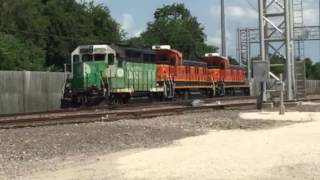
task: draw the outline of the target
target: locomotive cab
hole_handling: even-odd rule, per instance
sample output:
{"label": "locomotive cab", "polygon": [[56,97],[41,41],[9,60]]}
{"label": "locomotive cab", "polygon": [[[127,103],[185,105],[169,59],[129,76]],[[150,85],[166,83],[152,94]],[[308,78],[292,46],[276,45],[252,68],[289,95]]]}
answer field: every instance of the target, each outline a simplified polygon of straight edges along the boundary
{"label": "locomotive cab", "polygon": [[212,53],[207,53],[203,58],[202,56],[202,60],[206,62],[208,64],[208,68],[211,69],[217,68],[222,69],[226,69],[230,68],[229,60],[225,57],[218,55],[220,54]]}
{"label": "locomotive cab", "polygon": [[126,103],[131,97],[138,96],[144,96],[154,92],[161,91],[161,89],[157,88],[155,79],[156,67],[154,63],[155,52],[150,50],[116,45],[92,45],[88,46],[80,46],[71,54],[72,74],[65,87],[64,94],[61,104],[62,108],[73,106],[77,107],[83,105],[97,105],[102,102],[110,104]]}
{"label": "locomotive cab", "polygon": [[153,46],[152,48],[156,53],[156,63],[159,64],[163,64],[175,66],[176,65],[181,65],[182,63],[182,55],[179,51],[172,49],[171,48],[169,45],[164,45],[160,46]]}
{"label": "locomotive cab", "polygon": [[70,104],[75,105],[88,104],[97,101],[96,97],[101,97],[105,92],[107,87],[104,79],[108,78],[112,73],[110,72],[113,66],[119,62],[116,58],[116,53],[113,49],[106,45],[93,45],[91,46],[80,46],[73,51],[71,55],[71,76],[66,82],[64,93],[64,96],[61,103],[62,108],[69,107]]}

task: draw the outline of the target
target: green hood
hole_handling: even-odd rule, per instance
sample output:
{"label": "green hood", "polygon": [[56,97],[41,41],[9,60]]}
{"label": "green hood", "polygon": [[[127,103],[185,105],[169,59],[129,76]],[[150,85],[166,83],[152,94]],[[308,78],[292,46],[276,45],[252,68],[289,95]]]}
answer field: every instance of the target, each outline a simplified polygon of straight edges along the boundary
{"label": "green hood", "polygon": [[101,77],[106,68],[106,66],[105,62],[85,62],[81,63],[78,63],[73,65],[73,74],[72,87],[77,88],[85,88],[95,86],[99,88],[100,88],[101,84],[102,77]]}

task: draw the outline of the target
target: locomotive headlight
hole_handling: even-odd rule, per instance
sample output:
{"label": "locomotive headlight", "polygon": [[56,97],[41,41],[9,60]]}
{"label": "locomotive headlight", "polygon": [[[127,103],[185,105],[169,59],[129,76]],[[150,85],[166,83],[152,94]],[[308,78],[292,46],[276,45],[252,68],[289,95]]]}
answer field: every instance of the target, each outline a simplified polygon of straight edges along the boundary
{"label": "locomotive headlight", "polygon": [[124,70],[119,68],[117,71],[117,77],[121,77],[119,78],[124,77]]}
{"label": "locomotive headlight", "polygon": [[67,83],[66,86],[67,89],[71,88],[71,84],[69,83]]}
{"label": "locomotive headlight", "polygon": [[157,83],[156,86],[159,87],[160,85],[161,84]]}
{"label": "locomotive headlight", "polygon": [[84,73],[86,74],[90,74],[91,73],[91,69],[89,65],[88,64],[84,64]]}

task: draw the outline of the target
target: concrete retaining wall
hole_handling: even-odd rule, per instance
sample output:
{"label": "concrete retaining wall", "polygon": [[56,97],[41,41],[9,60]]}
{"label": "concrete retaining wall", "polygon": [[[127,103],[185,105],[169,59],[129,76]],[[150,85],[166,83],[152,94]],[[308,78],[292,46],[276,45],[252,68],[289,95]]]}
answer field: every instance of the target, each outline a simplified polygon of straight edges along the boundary
{"label": "concrete retaining wall", "polygon": [[60,108],[60,101],[62,94],[62,88],[63,90],[65,76],[64,73],[45,72],[13,71],[0,71],[0,114],[18,113],[29,112],[47,111],[56,110]]}

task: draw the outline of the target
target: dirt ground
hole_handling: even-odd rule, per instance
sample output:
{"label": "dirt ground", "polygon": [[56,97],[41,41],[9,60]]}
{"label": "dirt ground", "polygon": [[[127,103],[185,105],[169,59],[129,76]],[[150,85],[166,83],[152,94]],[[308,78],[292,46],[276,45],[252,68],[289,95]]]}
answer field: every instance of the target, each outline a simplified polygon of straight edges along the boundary
{"label": "dirt ground", "polygon": [[[271,179],[280,179],[292,174],[297,177],[318,177],[320,159],[319,153],[320,142],[316,128],[320,129],[320,125],[316,119],[312,122],[283,120],[244,120],[239,118],[239,111],[212,111],[141,120],[126,120],[109,123],[98,123],[32,128],[8,130],[0,130],[0,179],[122,179]],[[319,111],[318,106],[302,106],[300,111]],[[282,163],[292,159],[297,159],[294,165]],[[310,138],[310,142],[304,140]],[[284,148],[278,148],[285,144]],[[291,158],[297,156],[302,158]]]}

